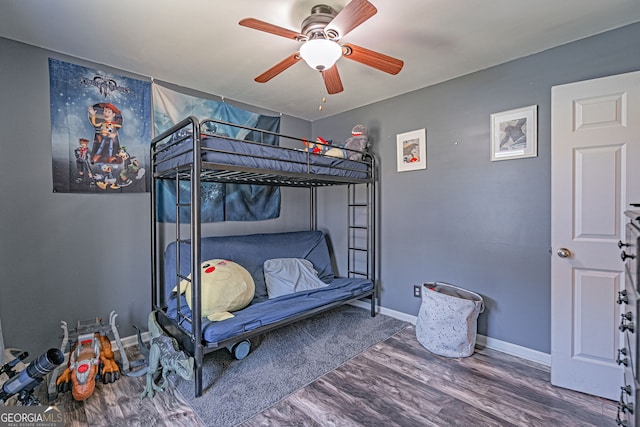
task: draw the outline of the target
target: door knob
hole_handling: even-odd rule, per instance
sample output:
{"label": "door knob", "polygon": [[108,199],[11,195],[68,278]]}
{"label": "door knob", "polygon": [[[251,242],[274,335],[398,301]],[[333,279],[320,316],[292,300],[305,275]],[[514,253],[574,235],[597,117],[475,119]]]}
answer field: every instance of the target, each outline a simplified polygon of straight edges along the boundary
{"label": "door knob", "polygon": [[567,258],[571,256],[571,252],[569,249],[565,248],[559,248],[556,253],[559,257],[563,258]]}

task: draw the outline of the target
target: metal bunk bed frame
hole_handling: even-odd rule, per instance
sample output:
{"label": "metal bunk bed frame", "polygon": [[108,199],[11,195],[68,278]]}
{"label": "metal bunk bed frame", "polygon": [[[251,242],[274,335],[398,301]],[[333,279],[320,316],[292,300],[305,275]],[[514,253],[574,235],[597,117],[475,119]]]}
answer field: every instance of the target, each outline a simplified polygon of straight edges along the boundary
{"label": "metal bunk bed frame", "polygon": [[[206,134],[201,131],[201,126],[208,122],[228,125],[264,135],[304,142],[306,140],[268,131],[214,120],[201,121],[192,116],[183,120],[153,139],[151,145],[151,185],[152,309],[157,312],[157,320],[167,333],[176,339],[184,351],[195,358],[195,397],[202,396],[202,362],[205,354],[224,348],[264,333],[369,296],[371,305],[371,317],[375,316],[378,296],[376,273],[376,189],[376,166],[375,157],[368,153],[363,153],[365,161],[370,164],[367,178],[363,179],[255,169],[244,166],[204,162],[200,155],[202,139]],[[348,187],[347,216],[347,273],[348,277],[363,277],[373,281],[373,289],[354,298],[336,301],[274,323],[268,324],[220,342],[204,342],[202,337],[201,300],[200,284],[201,278],[201,221],[200,186],[202,182],[258,184],[309,188],[310,192],[310,229],[317,230],[317,188],[339,185]],[[178,310],[178,319],[188,321],[194,334],[180,326],[177,321],[167,316],[161,270],[163,253],[159,231],[157,213],[157,180],[175,180],[176,205],[175,242],[190,245],[191,278],[179,274],[180,256],[176,257],[177,279],[192,281],[192,316],[187,316]],[[193,142],[189,150],[193,154],[191,162],[159,172],[159,161],[156,155],[171,146],[189,139]],[[180,220],[180,209],[189,209],[190,223],[188,238],[184,238]],[[180,181],[190,181],[190,198],[189,202],[180,200]],[[183,129],[187,134],[176,141],[165,141]],[[295,150],[291,148],[280,147],[285,150]]]}

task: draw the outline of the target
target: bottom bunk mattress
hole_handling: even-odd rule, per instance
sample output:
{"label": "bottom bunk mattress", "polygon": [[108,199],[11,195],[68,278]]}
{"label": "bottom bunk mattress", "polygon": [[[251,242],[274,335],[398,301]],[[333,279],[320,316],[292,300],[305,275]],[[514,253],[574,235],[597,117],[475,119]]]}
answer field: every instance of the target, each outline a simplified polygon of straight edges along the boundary
{"label": "bottom bunk mattress", "polygon": [[[241,310],[233,312],[234,318],[213,322],[205,318],[202,319],[202,338],[207,345],[213,345],[261,327],[281,321],[337,301],[346,301],[362,295],[374,289],[370,280],[355,278],[335,278],[329,286],[307,291],[300,291],[264,301],[253,303]],[[177,319],[178,304],[180,304],[180,312],[187,317],[191,317],[191,311],[188,306],[184,294],[178,298],[174,292],[168,300],[167,316],[173,320]],[[179,325],[191,333],[191,325],[187,320],[182,320]]]}

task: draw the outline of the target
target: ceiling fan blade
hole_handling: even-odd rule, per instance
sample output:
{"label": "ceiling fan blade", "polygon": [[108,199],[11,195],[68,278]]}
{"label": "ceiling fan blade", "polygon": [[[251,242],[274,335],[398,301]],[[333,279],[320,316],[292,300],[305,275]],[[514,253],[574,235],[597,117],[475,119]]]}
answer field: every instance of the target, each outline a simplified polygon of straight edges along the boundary
{"label": "ceiling fan blade", "polygon": [[297,41],[305,38],[305,36],[297,32],[262,21],[254,18],[246,18],[239,21],[239,25],[276,35],[283,37],[292,39]]}
{"label": "ceiling fan blade", "polygon": [[301,59],[298,52],[296,52],[283,60],[254,79],[255,81],[260,83],[264,83],[270,80],[290,67],[295,64]]}
{"label": "ceiling fan blade", "polygon": [[403,67],[404,63],[403,61],[386,55],[351,44],[343,44],[343,56],[347,58],[387,73],[395,75],[399,73]]}
{"label": "ceiling fan blade", "polygon": [[337,32],[339,38],[341,38],[377,13],[376,7],[367,0],[353,0],[345,6],[326,27],[325,30],[333,30]]}
{"label": "ceiling fan blade", "polygon": [[336,94],[341,92],[344,90],[343,87],[338,70],[336,64],[330,68],[321,72],[325,83],[325,85],[329,94]]}

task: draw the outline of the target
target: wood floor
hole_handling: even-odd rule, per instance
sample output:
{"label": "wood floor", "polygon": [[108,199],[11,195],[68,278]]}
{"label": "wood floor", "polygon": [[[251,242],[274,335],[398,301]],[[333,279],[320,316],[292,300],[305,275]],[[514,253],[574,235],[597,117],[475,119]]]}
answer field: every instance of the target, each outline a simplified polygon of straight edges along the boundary
{"label": "wood floor", "polygon": [[[409,327],[384,342],[377,344],[340,367],[290,395],[270,408],[243,423],[241,427],[274,426],[483,426],[615,426],[616,406],[614,402],[550,386],[548,368],[489,349],[480,349],[470,358],[453,359],[432,355],[416,341],[414,327]],[[84,402],[75,402],[68,393],[61,395],[52,403],[63,411],[67,426],[204,426],[202,422],[183,398],[171,388],[151,399],[140,399],[145,378],[124,377],[112,384],[98,385],[95,394]],[[137,357],[133,351],[129,359]]]}
{"label": "wood floor", "polygon": [[262,426],[521,426],[615,426],[616,407],[614,402],[550,386],[549,372],[546,367],[488,349],[479,350],[471,358],[451,359],[434,355],[422,347],[415,338],[415,329],[411,327],[380,343],[333,371],[294,393],[262,413],[245,422],[241,427]]}
{"label": "wood floor", "polygon": [[[145,386],[146,377],[131,377],[121,376],[120,379],[110,384],[104,384],[97,382],[94,393],[84,401],[80,402],[74,400],[70,392],[58,394],[57,398],[50,402],[47,396],[46,385],[42,384],[35,390],[34,394],[40,401],[42,405],[54,405],[64,414],[65,427],[131,427],[137,426],[162,427],[196,427],[205,426],[184,398],[171,387],[162,393],[156,393],[153,399],[141,399],[141,394]],[[125,348],[130,361],[138,359],[142,357],[137,346]],[[16,396],[12,396],[6,404],[16,404]],[[120,360],[117,351],[115,360]]]}

